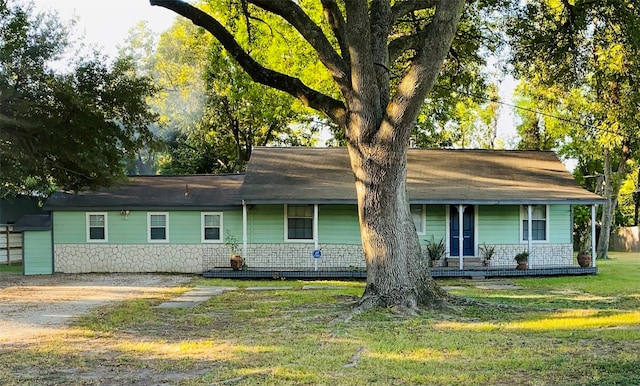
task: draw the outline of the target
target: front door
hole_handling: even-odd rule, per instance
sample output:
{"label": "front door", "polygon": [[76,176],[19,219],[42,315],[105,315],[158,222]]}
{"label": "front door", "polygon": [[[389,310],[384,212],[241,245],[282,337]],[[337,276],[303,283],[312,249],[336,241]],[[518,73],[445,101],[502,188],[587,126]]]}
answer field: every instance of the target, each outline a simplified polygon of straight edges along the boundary
{"label": "front door", "polygon": [[[474,206],[468,205],[464,207],[463,218],[463,256],[474,256]],[[459,223],[458,206],[454,205],[450,205],[450,248],[452,257],[459,256]]]}

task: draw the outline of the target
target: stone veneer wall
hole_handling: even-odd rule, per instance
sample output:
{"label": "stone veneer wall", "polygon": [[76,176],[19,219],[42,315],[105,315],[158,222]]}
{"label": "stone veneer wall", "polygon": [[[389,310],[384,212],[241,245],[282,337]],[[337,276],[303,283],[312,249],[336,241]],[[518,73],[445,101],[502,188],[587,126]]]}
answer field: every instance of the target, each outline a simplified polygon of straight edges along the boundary
{"label": "stone veneer wall", "polygon": [[[569,266],[573,265],[573,248],[572,244],[562,244],[534,243],[528,260],[529,268],[538,268],[558,266]],[[516,254],[527,250],[527,244],[495,244],[495,253],[490,263],[490,267],[500,267],[511,268],[515,266],[514,258]]]}
{"label": "stone veneer wall", "polygon": [[[54,246],[55,272],[74,273],[103,272],[164,272],[197,273],[216,268],[229,268],[230,248],[222,244],[139,244],[131,245],[99,244],[58,244]],[[248,244],[245,262],[250,268],[260,269],[313,270],[317,261],[318,270],[347,269],[366,269],[362,245],[332,244],[319,244],[323,256],[315,260],[312,255],[314,248],[313,244],[288,244]],[[529,268],[573,265],[573,249],[571,244],[533,244],[533,252],[529,258]],[[513,257],[527,248],[527,244],[495,245],[496,252],[489,266],[511,268],[515,265]],[[426,250],[423,245],[422,252],[426,259]],[[238,249],[242,254],[242,245]]]}
{"label": "stone veneer wall", "polygon": [[203,245],[195,244],[136,244],[132,245],[100,244],[58,244],[54,246],[55,265],[55,272],[74,273],[103,272],[167,272],[190,273],[202,273]]}
{"label": "stone veneer wall", "polygon": [[[55,272],[72,273],[105,272],[163,272],[200,273],[209,269],[230,267],[231,249],[223,244],[137,244],[133,245],[101,244],[58,244],[54,246]],[[296,270],[314,270],[316,261],[312,255],[314,248],[312,244],[248,244],[245,262],[250,268],[266,268]],[[322,257],[317,259],[318,269],[328,270],[333,269],[365,269],[365,264],[361,245],[321,244]],[[243,253],[241,244],[238,252]]]}

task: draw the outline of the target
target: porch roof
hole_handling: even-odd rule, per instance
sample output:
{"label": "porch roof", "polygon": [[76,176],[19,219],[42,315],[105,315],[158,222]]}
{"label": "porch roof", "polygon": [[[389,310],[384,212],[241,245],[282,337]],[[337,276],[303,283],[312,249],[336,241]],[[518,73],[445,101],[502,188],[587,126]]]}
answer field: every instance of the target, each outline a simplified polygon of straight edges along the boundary
{"label": "porch roof", "polygon": [[[601,197],[580,187],[555,154],[549,151],[422,149],[409,149],[407,177],[410,203],[422,204],[592,204],[604,202]],[[323,148],[293,147],[283,148],[259,147],[254,149],[239,196],[247,203],[355,203],[357,198],[347,148]]]}

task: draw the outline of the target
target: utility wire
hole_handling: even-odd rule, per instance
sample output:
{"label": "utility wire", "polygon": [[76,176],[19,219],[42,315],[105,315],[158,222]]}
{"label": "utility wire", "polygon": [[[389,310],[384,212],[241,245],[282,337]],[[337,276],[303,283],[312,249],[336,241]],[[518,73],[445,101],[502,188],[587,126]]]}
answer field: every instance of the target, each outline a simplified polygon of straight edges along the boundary
{"label": "utility wire", "polygon": [[625,136],[619,132],[606,128],[597,127],[570,119],[533,109],[515,105],[510,103],[504,102],[499,99],[474,94],[465,91],[455,90],[449,87],[439,86],[433,86],[440,89],[458,93],[474,98],[494,103],[520,110],[525,111],[555,119],[597,131],[601,131],[613,134]]}

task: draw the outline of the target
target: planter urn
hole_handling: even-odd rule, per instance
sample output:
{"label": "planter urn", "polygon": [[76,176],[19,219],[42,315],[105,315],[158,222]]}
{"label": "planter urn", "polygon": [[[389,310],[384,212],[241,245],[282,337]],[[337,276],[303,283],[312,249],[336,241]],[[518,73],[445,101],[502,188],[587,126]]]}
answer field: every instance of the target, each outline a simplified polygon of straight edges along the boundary
{"label": "planter urn", "polygon": [[242,268],[243,264],[243,260],[241,256],[239,255],[233,255],[230,260],[230,262],[232,270],[237,271],[238,271]]}
{"label": "planter urn", "polygon": [[584,268],[586,267],[590,267],[592,262],[592,256],[586,253],[579,253],[577,256],[577,260],[580,267]]}

